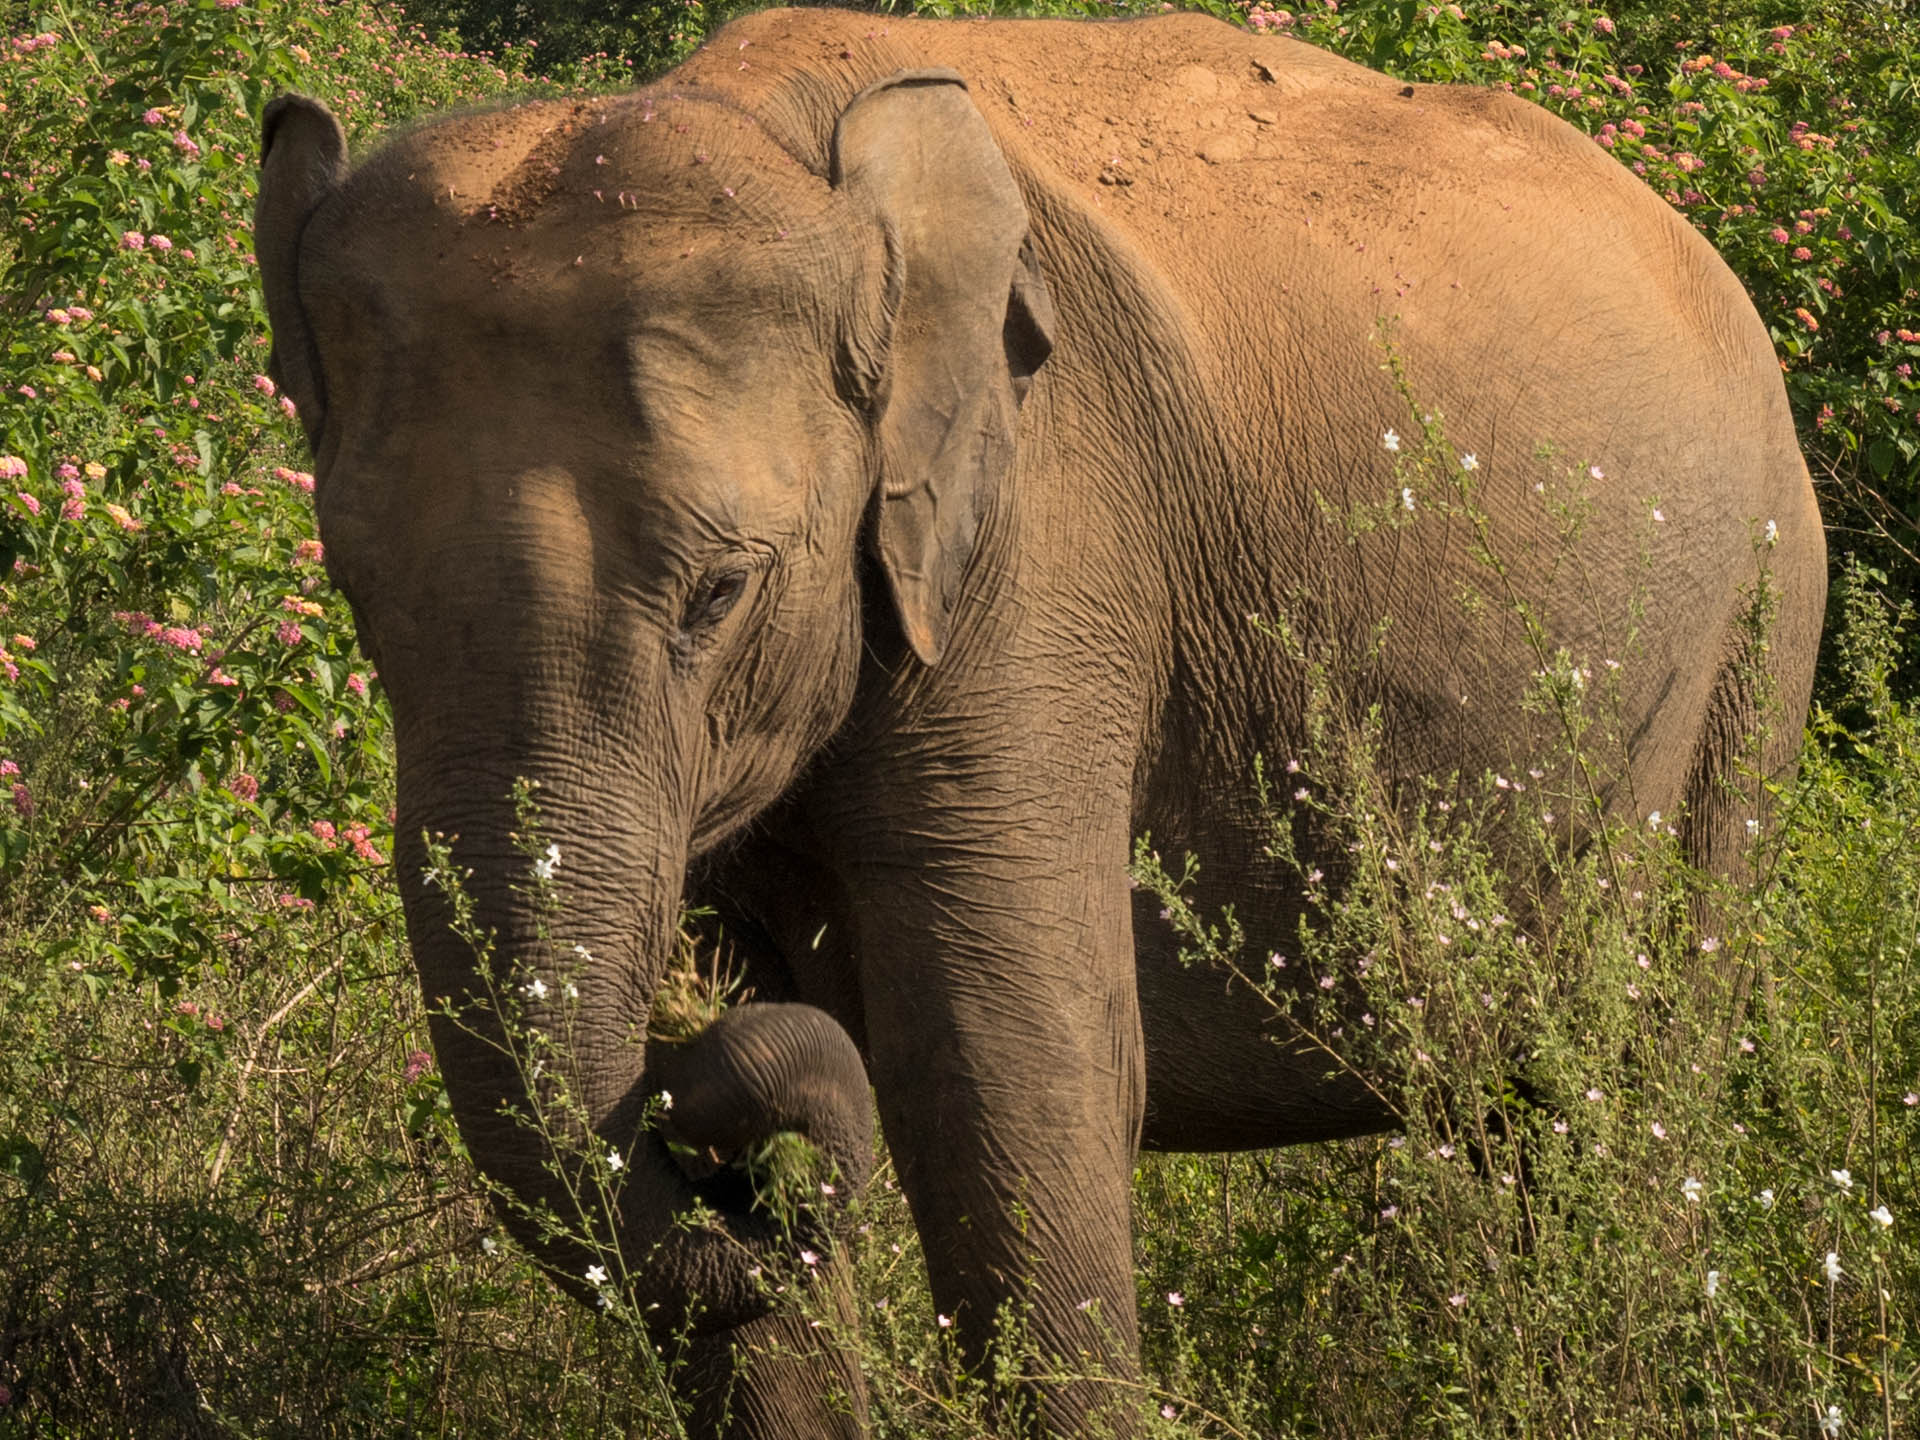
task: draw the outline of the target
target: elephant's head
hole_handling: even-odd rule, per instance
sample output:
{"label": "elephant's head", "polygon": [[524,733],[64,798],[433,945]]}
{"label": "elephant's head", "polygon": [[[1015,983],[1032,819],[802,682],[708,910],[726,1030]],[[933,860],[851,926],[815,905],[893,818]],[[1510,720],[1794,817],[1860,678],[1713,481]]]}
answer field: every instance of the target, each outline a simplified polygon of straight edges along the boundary
{"label": "elephant's head", "polygon": [[[772,1234],[735,1195],[690,1179],[642,1117],[651,1096],[670,1089],[679,1139],[731,1150],[782,1128],[809,1133],[856,1176],[868,1164],[869,1104],[859,1057],[838,1024],[809,1006],[746,1006],[683,1047],[642,1041],[675,934],[687,865],[772,804],[848,715],[862,653],[862,577],[879,576],[916,663],[940,664],[982,519],[1009,470],[1019,399],[1050,348],[1048,299],[1033,266],[1020,190],[956,75],[908,71],[870,86],[823,115],[829,174],[815,173],[727,102],[651,92],[600,102],[537,104],[423,128],[350,172],[340,125],[315,101],[284,96],[266,114],[256,240],[281,377],[315,452],[316,502],[329,573],[347,598],[394,707],[399,767],[397,866],[427,1001],[464,1017],[432,1022],[457,1119],[482,1167],[530,1201],[559,1201],[550,1148],[505,1111],[527,1105],[526,1083],[499,1053],[471,948],[452,933],[445,897],[423,881],[423,833],[444,833],[528,1024],[568,1035],[567,1073],[596,1140],[631,1154],[617,1228],[641,1301],[676,1319],[697,1294],[702,1328],[725,1329],[761,1310],[752,1270]],[[510,791],[532,780],[562,909],[545,944]],[[672,1224],[699,1197],[721,1218],[703,1229]],[[591,956],[563,977],[550,955]]]}

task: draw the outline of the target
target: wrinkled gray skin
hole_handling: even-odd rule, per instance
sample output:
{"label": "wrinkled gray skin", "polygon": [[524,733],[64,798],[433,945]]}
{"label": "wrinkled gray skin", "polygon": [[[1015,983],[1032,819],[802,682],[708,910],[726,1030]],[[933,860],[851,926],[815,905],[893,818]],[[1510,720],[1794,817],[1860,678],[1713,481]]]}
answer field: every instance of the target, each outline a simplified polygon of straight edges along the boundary
{"label": "wrinkled gray skin", "polygon": [[[600,1139],[633,1152],[616,1237],[663,1329],[693,1313],[698,1426],[757,1436],[857,1435],[863,1426],[858,1372],[762,1296],[749,1271],[781,1242],[724,1179],[695,1177],[638,1118],[648,1095],[670,1088],[677,1139],[727,1156],[781,1128],[814,1136],[856,1184],[868,1171],[868,1081],[928,1258],[934,1297],[977,1358],[1001,1301],[1027,1299],[1041,1346],[1127,1370],[1135,1347],[1127,1184],[1138,1148],[1237,1148],[1354,1134],[1392,1123],[1368,1092],[1262,1028],[1267,1013],[1212,974],[1182,969],[1152,903],[1128,891],[1131,837],[1205,859],[1197,904],[1236,903],[1257,954],[1293,932],[1300,887],[1259,862],[1251,765],[1301,744],[1304,669],[1247,618],[1286,612],[1321,654],[1394,621],[1366,675],[1397,776],[1510,773],[1550,740],[1518,706],[1536,663],[1498,597],[1478,619],[1459,600],[1468,582],[1494,594],[1460,523],[1423,495],[1406,524],[1353,541],[1336,517],[1399,498],[1383,431],[1415,429],[1381,362],[1375,320],[1385,315],[1421,403],[1442,408],[1514,577],[1575,663],[1617,658],[1626,753],[1604,796],[1620,812],[1681,814],[1690,853],[1724,867],[1753,805],[1720,781],[1755,714],[1749,676],[1766,671],[1779,705],[1766,763],[1784,763],[1804,714],[1824,595],[1824,541],[1768,339],[1731,274],[1669,209],[1570,128],[1509,96],[1395,83],[1303,47],[1186,16],[1124,25],[928,22],[776,10],[734,23],[677,72],[637,95],[460,117],[413,132],[350,171],[338,125],[313,101],[283,98],[267,115],[257,240],[282,377],[312,440],[327,561],[393,702],[399,758],[398,870],[426,997],[465,1004],[474,965],[421,876],[423,831],[449,834],[503,958],[537,953],[508,789],[534,779],[566,909],[557,939],[586,946],[570,1069]],[[640,1042],[683,901],[717,907],[760,995],[688,1046]],[[477,1036],[436,1018],[433,1035],[461,1128],[484,1169],[532,1200],[551,1194],[540,1145],[499,1113],[524,1093],[470,1009]],[[1592,463],[1591,512],[1573,555],[1562,554],[1535,483]],[[1038,1393],[1056,1429],[1127,1428],[1091,1385]],[[1770,646],[1749,655],[1738,622],[1764,567],[1778,602]],[[672,1227],[697,1195],[719,1215],[717,1229]],[[558,972],[532,1022],[562,1021]]]}

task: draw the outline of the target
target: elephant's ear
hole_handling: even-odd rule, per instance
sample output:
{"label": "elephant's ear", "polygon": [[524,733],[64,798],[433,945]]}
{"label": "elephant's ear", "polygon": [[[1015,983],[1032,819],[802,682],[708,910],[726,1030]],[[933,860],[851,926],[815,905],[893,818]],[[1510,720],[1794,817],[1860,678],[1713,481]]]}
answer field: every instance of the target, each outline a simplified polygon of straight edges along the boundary
{"label": "elephant's ear", "polygon": [[300,95],[284,95],[269,103],[262,120],[261,173],[255,217],[255,245],[274,342],[268,370],[296,406],[310,443],[317,446],[325,416],[326,398],[324,380],[298,292],[298,252],[305,227],[319,205],[342,185],[347,172],[347,144],[340,123],[323,104]]}
{"label": "elephant's ear", "polygon": [[838,119],[833,142],[833,183],[884,228],[888,266],[886,334],[872,396],[881,460],[873,539],[906,636],[922,662],[936,663],[948,644],[954,607],[985,509],[1012,460],[1017,412],[1031,378],[1051,352],[1052,307],[1028,240],[1028,213],[997,145],[956,72],[938,69],[901,72],[862,90]]}

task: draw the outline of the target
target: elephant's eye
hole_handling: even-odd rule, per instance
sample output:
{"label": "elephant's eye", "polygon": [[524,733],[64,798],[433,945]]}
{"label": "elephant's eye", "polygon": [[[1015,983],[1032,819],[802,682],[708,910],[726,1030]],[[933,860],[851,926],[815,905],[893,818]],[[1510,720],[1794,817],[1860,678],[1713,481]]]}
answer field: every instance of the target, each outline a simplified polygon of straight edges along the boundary
{"label": "elephant's eye", "polygon": [[689,600],[682,622],[682,633],[690,633],[700,628],[716,623],[732,610],[746,589],[748,576],[746,570],[732,570],[706,577],[696,588]]}

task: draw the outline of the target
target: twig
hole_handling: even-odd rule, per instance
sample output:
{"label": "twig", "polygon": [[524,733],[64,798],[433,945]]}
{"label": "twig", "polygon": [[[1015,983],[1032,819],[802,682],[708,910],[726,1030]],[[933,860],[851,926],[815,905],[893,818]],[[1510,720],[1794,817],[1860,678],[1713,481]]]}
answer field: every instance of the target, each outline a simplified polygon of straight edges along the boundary
{"label": "twig", "polygon": [[300,1004],[318,989],[321,984],[341,968],[343,961],[336,959],[304,985],[261,1026],[236,1084],[236,1092],[232,1107],[223,1128],[223,1137],[210,1171],[209,1192],[217,1190],[229,1157],[241,1114],[249,1078],[256,1068],[267,1039],[276,1027]]}

